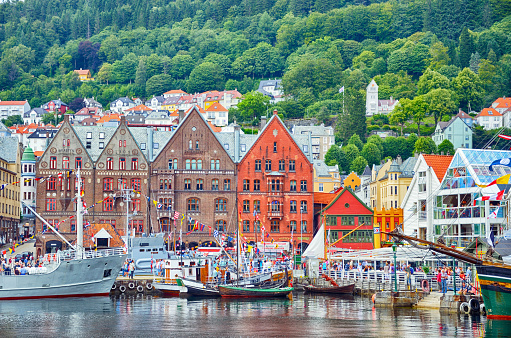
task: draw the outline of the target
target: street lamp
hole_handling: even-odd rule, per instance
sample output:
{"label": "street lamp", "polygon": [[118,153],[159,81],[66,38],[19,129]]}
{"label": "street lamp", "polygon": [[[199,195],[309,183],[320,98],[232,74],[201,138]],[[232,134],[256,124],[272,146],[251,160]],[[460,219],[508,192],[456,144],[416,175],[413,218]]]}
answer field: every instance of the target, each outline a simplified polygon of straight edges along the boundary
{"label": "street lamp", "polygon": [[303,231],[302,220],[303,208],[304,207],[300,206],[300,258],[303,252]]}
{"label": "street lamp", "polygon": [[397,256],[396,258],[397,245],[394,243],[392,246],[393,253],[394,259],[394,292],[397,292]]}

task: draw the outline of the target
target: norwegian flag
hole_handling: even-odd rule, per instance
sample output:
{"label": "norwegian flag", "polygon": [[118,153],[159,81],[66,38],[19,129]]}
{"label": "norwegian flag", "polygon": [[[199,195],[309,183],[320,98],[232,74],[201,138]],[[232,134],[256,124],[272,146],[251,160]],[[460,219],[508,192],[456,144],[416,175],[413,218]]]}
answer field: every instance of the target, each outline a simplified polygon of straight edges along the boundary
{"label": "norwegian flag", "polygon": [[474,207],[476,205],[476,201],[496,200],[502,200],[504,196],[505,190],[503,190],[499,192],[500,193],[484,196],[480,196],[482,197],[476,198],[473,202]]}
{"label": "norwegian flag", "polygon": [[174,214],[174,219],[178,219],[179,218],[179,214],[176,210]]}

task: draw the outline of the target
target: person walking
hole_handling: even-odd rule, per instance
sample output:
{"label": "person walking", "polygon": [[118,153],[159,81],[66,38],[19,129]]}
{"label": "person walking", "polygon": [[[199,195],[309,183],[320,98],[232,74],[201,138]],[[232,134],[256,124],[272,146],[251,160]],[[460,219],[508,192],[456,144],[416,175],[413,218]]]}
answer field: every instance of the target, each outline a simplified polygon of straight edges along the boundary
{"label": "person walking", "polygon": [[448,274],[446,269],[444,268],[443,267],[441,274],[441,279],[442,293],[445,295],[447,292],[447,283],[449,275]]}

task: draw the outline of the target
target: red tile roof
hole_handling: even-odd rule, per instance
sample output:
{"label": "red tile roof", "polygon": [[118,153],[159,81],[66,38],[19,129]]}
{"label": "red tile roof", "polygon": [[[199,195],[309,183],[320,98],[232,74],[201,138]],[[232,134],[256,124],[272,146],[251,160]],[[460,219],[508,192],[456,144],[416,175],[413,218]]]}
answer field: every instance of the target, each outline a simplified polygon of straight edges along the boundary
{"label": "red tile roof", "polygon": [[335,193],[313,192],[314,196],[313,195],[314,200],[314,204],[322,204],[326,206],[327,205],[335,198],[337,194]]}
{"label": "red tile roof", "polygon": [[34,155],[37,157],[39,157],[43,155],[44,151],[34,151]]}
{"label": "red tile roof", "polygon": [[187,94],[186,92],[180,89],[176,90],[171,90],[164,93],[165,94]]}
{"label": "red tile roof", "polygon": [[28,102],[26,100],[24,101],[0,101],[0,105],[23,105]]}
{"label": "red tile roof", "polygon": [[443,181],[442,180],[450,164],[453,157],[452,155],[432,155],[422,154],[428,166],[432,167],[432,168],[436,175],[439,181]]}
{"label": "red tile roof", "polygon": [[94,235],[98,233],[101,229],[105,229],[109,234],[112,238],[110,240],[110,247],[123,247],[124,243],[120,235],[116,230],[111,224],[92,224],[84,230],[83,235],[83,246],[86,248],[90,247],[94,247],[95,244],[92,238]]}
{"label": "red tile roof", "polygon": [[150,108],[143,104],[136,106],[132,108],[125,110],[129,112],[130,111],[150,111],[154,110]]}
{"label": "red tile roof", "polygon": [[219,103],[214,103],[205,110],[208,111],[213,111],[211,112],[218,111],[227,112],[228,110]]}
{"label": "red tile roof", "polygon": [[80,75],[85,75],[89,74],[90,71],[87,69],[83,70],[82,69],[78,70],[74,70],[74,72],[78,73]]}
{"label": "red tile roof", "polygon": [[511,107],[511,97],[502,97],[496,99],[493,104],[494,105],[496,104],[495,108],[506,108]]}
{"label": "red tile roof", "polygon": [[222,128],[220,127],[218,127],[214,125],[209,121],[207,121],[208,125],[210,126],[214,133],[215,132],[221,132],[222,130]]}
{"label": "red tile roof", "polygon": [[503,116],[498,111],[493,108],[485,108],[475,117],[477,118],[483,116]]}

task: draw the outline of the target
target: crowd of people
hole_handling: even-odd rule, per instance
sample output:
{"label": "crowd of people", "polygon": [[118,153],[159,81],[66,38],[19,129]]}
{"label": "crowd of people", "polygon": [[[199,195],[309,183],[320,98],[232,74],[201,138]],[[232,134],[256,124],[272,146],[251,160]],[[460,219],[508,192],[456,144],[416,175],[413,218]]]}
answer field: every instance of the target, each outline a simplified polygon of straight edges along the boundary
{"label": "crowd of people", "polygon": [[32,256],[17,260],[13,258],[0,258],[0,273],[7,275],[26,275],[42,273],[46,272],[46,268],[43,263],[38,260],[34,260],[33,256]]}

